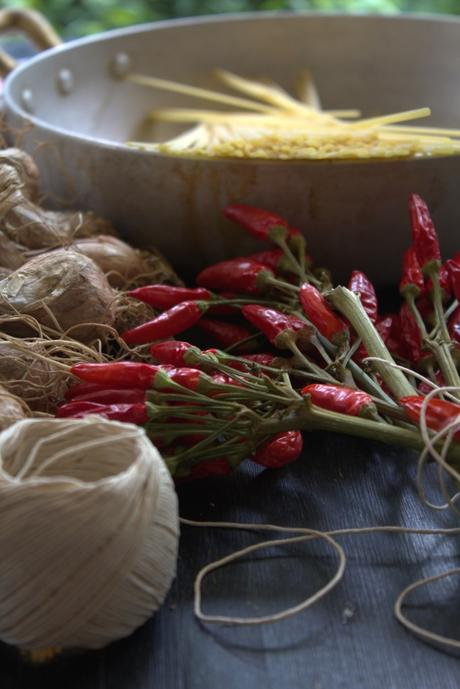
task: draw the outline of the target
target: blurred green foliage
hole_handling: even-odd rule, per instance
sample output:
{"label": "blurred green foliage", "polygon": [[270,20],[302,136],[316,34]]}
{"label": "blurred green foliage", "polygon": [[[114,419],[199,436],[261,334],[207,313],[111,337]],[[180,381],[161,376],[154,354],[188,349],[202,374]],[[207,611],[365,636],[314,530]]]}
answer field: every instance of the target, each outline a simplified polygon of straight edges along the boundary
{"label": "blurred green foliage", "polygon": [[42,12],[53,24],[60,34],[66,37],[72,37],[136,23],[188,16],[232,12],[279,10],[310,10],[360,12],[376,12],[387,13],[401,11],[436,12],[460,14],[460,0],[126,0],[122,3],[118,0],[1,0],[0,7],[28,7]]}

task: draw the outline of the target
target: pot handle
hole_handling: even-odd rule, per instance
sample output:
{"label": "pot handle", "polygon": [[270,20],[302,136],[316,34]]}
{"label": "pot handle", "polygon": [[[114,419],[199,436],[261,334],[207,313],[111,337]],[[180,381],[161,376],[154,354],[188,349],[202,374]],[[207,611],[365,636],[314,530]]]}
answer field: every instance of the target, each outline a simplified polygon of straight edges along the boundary
{"label": "pot handle", "polygon": [[[37,47],[41,51],[54,47],[60,44],[61,40],[47,19],[41,14],[35,11],[11,8],[11,9],[0,10],[0,34],[9,31],[17,31],[26,35]],[[16,65],[16,61],[7,53],[0,49],[0,75],[5,75],[12,71]]]}

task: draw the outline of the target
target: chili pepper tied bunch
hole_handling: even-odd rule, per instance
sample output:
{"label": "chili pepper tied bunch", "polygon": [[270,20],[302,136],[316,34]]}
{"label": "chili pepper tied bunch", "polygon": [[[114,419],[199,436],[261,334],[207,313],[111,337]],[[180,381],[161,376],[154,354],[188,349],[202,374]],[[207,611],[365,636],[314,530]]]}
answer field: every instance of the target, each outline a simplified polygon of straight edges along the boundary
{"label": "chili pepper tied bunch", "polygon": [[[364,273],[354,269],[347,287],[332,287],[329,271],[314,266],[300,232],[281,217],[263,210],[242,205],[228,206],[224,215],[269,247],[253,254],[224,261],[204,268],[197,277],[197,286],[188,288],[152,284],[132,291],[129,295],[162,311],[154,320],[121,334],[129,346],[148,348],[152,362],[122,361],[104,364],[77,364],[70,370],[77,381],[68,389],[68,399],[58,410],[58,416],[82,416],[93,414],[142,425],[160,449],[174,477],[185,478],[227,473],[248,458],[266,467],[280,467],[296,459],[302,451],[302,432],[314,430],[339,431],[421,450],[425,444],[418,427],[422,416],[432,435],[453,424],[460,414],[458,365],[460,341],[460,253],[442,264],[436,232],[426,204],[415,194],[409,199],[412,243],[404,256],[400,290],[403,300],[399,313],[380,313],[374,286]],[[448,399],[431,399],[423,406],[424,395],[443,384],[452,389]],[[447,458],[455,464],[460,458],[459,433],[453,435]],[[170,338],[186,334],[188,340],[178,341]],[[205,341],[211,348],[196,345]]]}

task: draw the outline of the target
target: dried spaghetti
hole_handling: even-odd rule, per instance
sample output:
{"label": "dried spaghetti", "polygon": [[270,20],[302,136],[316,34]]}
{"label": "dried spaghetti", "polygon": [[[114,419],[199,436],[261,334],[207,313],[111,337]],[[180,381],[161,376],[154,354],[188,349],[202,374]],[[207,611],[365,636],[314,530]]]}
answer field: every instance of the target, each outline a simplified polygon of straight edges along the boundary
{"label": "dried spaghetti", "polygon": [[310,160],[408,158],[452,155],[460,152],[460,131],[452,129],[404,126],[400,123],[431,115],[430,108],[421,108],[377,117],[347,121],[360,115],[357,110],[322,111],[316,89],[307,72],[299,88],[303,98],[308,98],[309,104],[293,97],[277,85],[246,79],[219,69],[217,76],[227,86],[251,98],[235,96],[143,75],[129,75],[127,79],[143,86],[163,89],[237,108],[233,111],[176,108],[155,110],[148,114],[149,120],[180,123],[191,123],[195,126],[169,141],[160,143],[130,142],[131,146],[144,150],[170,155],[216,158],[238,158],[284,160],[297,159]]}

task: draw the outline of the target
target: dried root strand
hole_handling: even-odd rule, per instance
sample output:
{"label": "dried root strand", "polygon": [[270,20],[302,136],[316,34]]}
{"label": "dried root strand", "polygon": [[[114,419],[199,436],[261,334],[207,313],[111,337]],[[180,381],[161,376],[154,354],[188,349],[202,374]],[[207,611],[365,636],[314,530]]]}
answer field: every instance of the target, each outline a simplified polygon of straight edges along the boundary
{"label": "dried root strand", "polygon": [[118,332],[122,332],[138,326],[146,322],[155,318],[156,314],[155,310],[147,304],[139,301],[130,297],[124,293],[120,293],[117,297],[114,303],[115,317],[115,328]]}
{"label": "dried root strand", "polygon": [[139,252],[146,267],[144,274],[141,273],[131,280],[129,288],[150,284],[169,284],[177,286],[183,286],[184,284],[165,257],[161,253],[158,249],[151,247],[147,250],[142,250]]}
{"label": "dried root strand", "polygon": [[[17,338],[0,332],[0,385],[4,387],[8,393],[23,401],[34,413],[38,412],[53,413],[59,403],[63,401],[65,392],[72,378],[69,372],[70,367],[74,364],[82,362],[101,363],[109,360],[109,357],[86,345],[70,338],[51,337],[45,334],[36,323],[41,334],[27,338]],[[32,329],[33,319],[28,318],[28,326]],[[0,321],[0,330],[4,327]]]}
{"label": "dried root strand", "polygon": [[14,342],[0,341],[0,383],[7,392],[14,395],[24,401],[33,410],[48,412],[52,411],[63,396],[69,377],[68,373],[54,366],[52,360],[40,353],[40,343]]}

